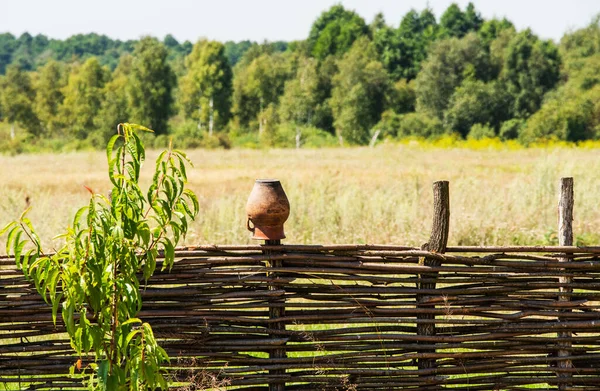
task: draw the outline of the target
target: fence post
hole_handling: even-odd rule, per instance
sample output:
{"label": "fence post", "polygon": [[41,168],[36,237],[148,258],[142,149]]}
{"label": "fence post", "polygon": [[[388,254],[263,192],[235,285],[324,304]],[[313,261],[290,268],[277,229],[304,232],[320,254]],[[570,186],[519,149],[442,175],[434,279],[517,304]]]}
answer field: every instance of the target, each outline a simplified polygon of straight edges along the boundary
{"label": "fence post", "polygon": [[[272,304],[285,303],[285,299],[273,298],[269,306],[269,319],[277,319],[285,316],[285,306],[271,305]],[[269,359],[281,359],[287,357],[285,345],[269,351]],[[285,380],[269,381],[269,391],[284,391],[286,385]],[[285,330],[285,322],[275,322],[269,324],[269,330],[281,331]],[[268,260],[268,266],[274,268],[281,268],[283,264],[282,260]],[[285,369],[273,369],[268,371],[270,375],[279,376],[285,375]],[[281,245],[281,240],[266,240],[265,245],[270,246]],[[274,284],[269,282],[269,290],[277,290],[282,288]],[[278,252],[271,250],[264,250],[265,255],[276,255]],[[276,279],[279,273],[272,272],[268,274],[271,279]],[[271,336],[277,338],[282,336],[270,332]]]}
{"label": "fence post", "polygon": [[[571,177],[561,178],[561,186],[559,202],[558,230],[559,242],[559,246],[573,246],[573,231],[572,227],[574,198],[573,181]],[[571,343],[572,333],[568,331],[556,333],[559,339],[558,345],[559,347],[558,354],[559,360],[556,366],[560,369],[568,369],[572,368],[572,361],[568,359],[571,353]],[[558,278],[560,283],[558,301],[561,302],[569,302],[570,300],[572,277],[568,276],[569,272],[563,269],[565,275]],[[558,373],[559,380],[559,390],[566,390],[569,386],[569,382],[563,379],[571,379],[571,373],[567,371]],[[570,257],[559,258],[559,262],[568,262],[572,259]],[[558,311],[565,313],[571,312],[570,308]],[[559,317],[559,322],[569,318]]]}
{"label": "fence post", "polygon": [[[429,242],[423,245],[423,249],[433,252],[440,253],[444,253],[446,249],[448,240],[450,211],[449,194],[449,181],[438,181],[433,184],[434,203],[433,222]],[[425,313],[417,313],[417,320],[426,321],[417,323],[417,335],[422,336],[435,336],[435,314]],[[420,279],[425,279],[426,281],[418,283],[418,289],[435,289],[438,272],[434,272],[420,274]],[[429,293],[417,294],[417,309],[435,309],[435,304],[427,304],[428,299],[433,296]],[[419,358],[418,363],[418,369],[428,369],[435,368],[436,362],[434,358]],[[436,267],[442,265],[439,260],[424,257],[419,260],[420,265]],[[419,353],[435,353],[435,348],[419,349]]]}

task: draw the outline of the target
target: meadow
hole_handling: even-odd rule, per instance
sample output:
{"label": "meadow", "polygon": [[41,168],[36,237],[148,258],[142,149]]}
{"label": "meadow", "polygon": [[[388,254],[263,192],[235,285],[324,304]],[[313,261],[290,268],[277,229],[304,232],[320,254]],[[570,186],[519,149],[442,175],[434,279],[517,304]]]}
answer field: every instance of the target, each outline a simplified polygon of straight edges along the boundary
{"label": "meadow", "polygon": [[[287,243],[352,243],[420,245],[428,239],[431,222],[432,183],[437,180],[450,180],[451,218],[449,245],[536,245],[556,243],[557,209],[559,178],[573,175],[575,182],[575,214],[574,229],[577,245],[594,245],[600,243],[600,185],[597,175],[600,170],[599,149],[563,145],[525,149],[507,144],[473,145],[469,148],[413,141],[400,144],[381,144],[373,148],[362,147],[348,148],[245,150],[196,150],[186,151],[196,166],[188,171],[190,188],[200,197],[201,211],[186,239],[186,244],[239,244],[252,242],[245,227],[245,203],[256,178],[280,178],[291,204],[291,215],[286,225]],[[17,217],[29,205],[33,206],[30,216],[48,250],[52,248],[52,237],[64,231],[77,209],[90,200],[85,185],[97,192],[108,193],[109,186],[105,153],[98,151],[81,151],[57,154],[47,153],[0,156],[0,226]],[[147,184],[158,151],[149,151],[143,177]]]}

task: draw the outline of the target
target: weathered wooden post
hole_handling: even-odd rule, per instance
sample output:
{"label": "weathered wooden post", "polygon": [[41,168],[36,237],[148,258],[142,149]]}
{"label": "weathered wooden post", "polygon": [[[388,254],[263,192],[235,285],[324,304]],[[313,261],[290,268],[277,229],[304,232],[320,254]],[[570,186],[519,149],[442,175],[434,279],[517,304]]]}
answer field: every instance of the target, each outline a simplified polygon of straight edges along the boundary
{"label": "weathered wooden post", "polygon": [[[269,307],[269,320],[276,320],[285,317],[285,305],[284,307],[285,300],[284,296],[271,299]],[[282,359],[287,357],[285,345],[281,345],[275,349],[271,350],[269,354],[269,359]],[[273,332],[285,330],[285,322],[274,322],[269,324],[269,329],[272,330],[271,336],[280,339],[281,335]],[[269,391],[285,391],[285,380],[277,380],[269,383]],[[268,266],[272,268],[280,268],[284,265],[282,260],[269,260]],[[285,375],[285,369],[269,370],[269,374],[279,377]],[[265,245],[270,246],[274,246],[282,244],[280,240],[265,240]],[[281,252],[270,250],[264,250],[265,255],[271,256],[276,255]],[[273,280],[279,278],[279,273],[275,272],[271,272],[267,276]],[[269,283],[269,290],[277,290],[282,288],[277,284]]]}
{"label": "weathered wooden post", "polygon": [[[258,240],[264,240],[266,246],[280,245],[285,236],[283,226],[289,216],[290,210],[289,202],[279,180],[264,179],[266,180],[256,180],[254,187],[250,195],[246,206],[247,218],[247,227],[253,234],[252,238]],[[269,300],[269,333],[272,338],[278,338],[282,335],[276,332],[285,330],[285,322],[275,320],[285,317],[285,295]],[[269,391],[285,391],[285,369],[272,369],[268,373],[276,379],[269,381]],[[270,258],[281,252],[266,249],[262,252],[267,256],[268,267],[277,269],[283,266],[282,260],[274,260]],[[282,359],[287,357],[285,343],[269,351],[269,359]],[[267,275],[271,281],[278,279],[278,272],[268,272]],[[282,289],[276,283],[270,282],[268,288],[272,291]]]}
{"label": "weathered wooden post", "polygon": [[[561,187],[558,208],[558,233],[560,246],[573,246],[573,231],[572,227],[574,199],[573,180],[572,177],[561,178]],[[557,364],[558,369],[567,371],[558,373],[559,381],[559,390],[566,390],[569,386],[569,381],[571,374],[568,370],[572,368],[572,361],[568,358],[571,353],[571,343],[572,333],[568,331],[556,333],[559,339],[558,344],[559,348],[558,353],[559,360]],[[563,269],[564,275],[559,277],[559,291],[558,302],[569,302],[570,300],[572,277],[568,276],[570,271]],[[559,258],[559,262],[570,262],[571,258],[566,256],[562,258]],[[565,314],[572,311],[569,309],[559,310]],[[559,317],[559,321],[568,320],[568,317]]]}
{"label": "weathered wooden post", "polygon": [[[449,197],[449,181],[438,181],[433,184],[434,203],[433,222],[429,242],[423,245],[422,249],[432,252],[439,253],[444,253],[447,246],[449,231],[450,208]],[[417,334],[420,336],[435,336],[435,313],[417,313]],[[435,289],[438,272],[436,271],[421,274],[419,278],[423,281],[418,282],[417,289],[430,290]],[[417,294],[417,309],[435,309],[435,304],[428,304],[429,299],[434,295],[430,293]],[[435,368],[436,364],[435,358],[429,358],[426,357],[418,359],[418,369],[428,369]],[[439,260],[428,257],[424,257],[419,260],[419,264],[423,266],[437,267],[442,264]],[[418,353],[435,353],[435,348],[420,349]]]}

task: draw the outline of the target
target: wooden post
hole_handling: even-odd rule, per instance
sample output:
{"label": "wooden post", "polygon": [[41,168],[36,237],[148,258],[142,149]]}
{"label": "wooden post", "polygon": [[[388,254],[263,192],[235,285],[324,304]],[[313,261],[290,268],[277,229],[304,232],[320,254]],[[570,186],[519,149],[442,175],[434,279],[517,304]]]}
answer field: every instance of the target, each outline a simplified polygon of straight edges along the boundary
{"label": "wooden post", "polygon": [[[277,319],[285,316],[285,308],[282,306],[273,306],[269,305],[269,319]],[[269,358],[274,359],[281,359],[287,357],[285,346],[280,348],[274,349],[269,352]],[[280,381],[269,381],[269,391],[285,391],[285,380]],[[285,322],[276,322],[270,324],[268,329],[280,331],[285,330]],[[269,260],[269,267],[278,268],[282,267],[283,263],[282,260]],[[268,371],[270,375],[279,376],[285,375],[285,369],[276,369]],[[281,245],[281,240],[266,240],[264,244],[268,246]],[[276,285],[271,283],[269,286],[269,290],[277,290],[281,288]],[[263,252],[267,255],[272,255],[276,253],[275,251],[266,250]],[[284,303],[286,299],[273,299],[273,302],[278,303]],[[269,273],[270,278],[277,278],[277,273]],[[279,338],[282,336],[276,334],[272,334],[272,337]]]}
{"label": "wooden post", "polygon": [[[566,178],[561,178],[561,188],[559,201],[558,232],[560,246],[573,246],[573,231],[572,227],[574,199],[573,182],[573,178],[568,177]],[[558,352],[558,357],[562,359],[556,364],[559,369],[568,369],[572,368],[572,361],[568,359],[572,345],[569,339],[573,338],[571,332],[558,332],[558,337],[562,340],[558,342],[559,349]],[[565,271],[565,276],[558,277],[560,282],[558,302],[566,302],[570,301],[572,278],[567,275],[569,271]],[[559,372],[558,377],[561,379],[571,379],[571,372]],[[561,381],[559,384],[559,390],[566,390],[569,386],[569,381]],[[570,257],[559,258],[559,262],[570,262]],[[571,309],[565,309],[560,312],[568,313]],[[566,318],[559,318],[560,322]]]}
{"label": "wooden post", "polygon": [[[429,242],[421,246],[425,250],[438,253],[444,253],[447,246],[449,231],[450,208],[449,197],[449,181],[438,181],[433,184],[434,203],[433,222]],[[426,322],[417,322],[417,334],[420,336],[435,336],[435,314],[417,314],[417,319]],[[427,301],[433,296],[429,293],[417,294],[417,308],[435,309],[435,305],[427,304]],[[435,368],[436,364],[435,359],[431,358],[419,358],[418,363],[418,369],[428,369]],[[440,261],[432,258],[424,257],[419,260],[420,265],[436,267],[441,265]],[[417,289],[435,289],[436,285],[435,281],[431,282],[418,282]],[[437,279],[438,272],[422,273],[419,278],[433,280]],[[419,353],[435,353],[435,349],[420,349]]]}

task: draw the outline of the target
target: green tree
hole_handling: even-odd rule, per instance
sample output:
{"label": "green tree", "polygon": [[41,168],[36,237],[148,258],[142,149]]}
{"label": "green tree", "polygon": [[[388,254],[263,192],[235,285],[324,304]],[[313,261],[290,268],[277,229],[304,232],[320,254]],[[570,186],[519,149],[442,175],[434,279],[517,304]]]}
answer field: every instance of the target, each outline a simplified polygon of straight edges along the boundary
{"label": "green tree", "polygon": [[254,58],[252,60],[244,59],[237,65],[234,74],[233,110],[235,114],[237,124],[243,131],[258,127],[260,133],[260,124],[258,117],[270,104],[277,105],[280,97],[283,93],[286,80],[290,77],[290,70],[285,55],[281,53],[268,54],[262,53],[255,57],[249,50],[248,54]]}
{"label": "green tree", "polygon": [[465,80],[462,85],[457,88],[451,97],[448,107],[444,114],[444,123],[445,127],[466,137],[474,124],[488,124],[491,129],[499,130],[500,125],[504,120],[508,119],[508,113],[510,102],[510,97],[504,91],[503,87],[496,82],[485,83],[478,80]]}
{"label": "green tree", "polygon": [[565,57],[567,66],[571,65],[569,60],[575,60],[590,57],[600,53],[600,13],[594,17],[589,25],[583,28],[571,32],[563,36],[560,42],[560,48],[561,54]]}
{"label": "green tree", "polygon": [[34,110],[40,121],[46,135],[56,135],[64,126],[60,118],[60,108],[63,102],[64,98],[63,90],[66,84],[67,79],[65,73],[64,64],[51,60],[40,68],[38,77],[34,83],[36,94],[34,105]]}
{"label": "green tree", "polygon": [[12,61],[12,57],[13,53],[17,46],[16,39],[12,34],[8,33],[0,34],[0,74],[4,74],[6,72],[6,68]]}
{"label": "green tree", "polygon": [[380,131],[383,137],[404,138],[409,137],[432,138],[438,137],[444,133],[444,128],[441,121],[436,117],[431,116],[425,113],[420,113],[412,112],[403,114],[399,114],[391,110],[386,110],[382,115],[381,121],[373,127]]}
{"label": "green tree", "polygon": [[420,14],[413,10],[409,11],[403,18],[396,32],[398,38],[399,57],[393,69],[388,66],[388,70],[394,79],[404,78],[411,80],[415,78],[420,70],[422,63],[427,57],[428,50],[430,46],[437,38],[439,27],[435,17],[431,9],[426,8]]}
{"label": "green tree", "polygon": [[313,56],[321,60],[330,55],[342,55],[350,49],[355,40],[364,35],[368,35],[369,29],[363,18],[354,12],[346,10],[341,4],[333,5],[329,10],[322,13],[312,25],[308,40],[309,48]]}
{"label": "green tree", "polygon": [[224,46],[225,54],[228,60],[231,67],[233,67],[238,63],[245,53],[251,46],[256,45],[256,43],[248,40],[237,42],[229,41],[225,42]]}
{"label": "green tree", "polygon": [[71,134],[80,139],[85,139],[91,134],[95,132],[95,128],[94,119],[100,109],[104,98],[103,91],[104,86],[109,78],[109,72],[106,68],[101,66],[98,60],[94,57],[90,58],[81,65],[74,66],[69,76],[67,84],[63,90],[64,98],[61,110],[61,121],[67,125],[70,129]]}
{"label": "green tree", "polygon": [[400,114],[415,111],[416,97],[414,80],[408,81],[406,79],[402,79],[394,83],[392,90],[390,90],[388,106],[396,113]]}
{"label": "green tree", "polygon": [[568,141],[578,141],[600,137],[600,86],[586,93],[573,96],[565,96],[565,91],[560,91],[545,101],[544,105],[528,119],[525,127],[520,134],[521,141],[527,144],[535,141],[553,139]]}
{"label": "green tree", "polygon": [[33,103],[35,99],[35,91],[32,86],[30,75],[24,71],[17,65],[8,65],[6,74],[2,80],[0,99],[0,105],[2,108],[3,116],[11,125],[11,136],[14,137],[14,125],[17,124],[26,129],[30,134],[39,135],[41,131],[40,121],[35,114],[33,107]]}
{"label": "green tree", "polygon": [[486,81],[490,78],[489,57],[480,40],[475,34],[470,34],[461,39],[453,38],[436,42],[416,79],[417,111],[428,112],[442,120],[444,112],[447,107],[451,97],[455,90],[464,80],[469,78]]}
{"label": "green tree", "polygon": [[526,118],[538,110],[541,104],[545,93],[554,88],[559,79],[560,59],[557,47],[550,41],[542,41],[528,29],[517,34],[511,39],[504,52],[504,60],[501,78],[513,98],[512,117]]}
{"label": "green tree", "polygon": [[334,117],[334,123],[339,139],[355,144],[366,144],[369,140],[369,131],[380,119],[382,113],[386,107],[387,99],[390,88],[388,75],[383,66],[378,60],[375,48],[368,38],[364,37],[357,40],[348,53],[338,63],[339,73],[334,77],[331,104]]}
{"label": "green tree", "polygon": [[175,76],[167,60],[168,51],[164,44],[152,37],[144,37],[137,44],[134,51],[132,66],[127,87],[127,93],[129,100],[130,113],[135,122],[146,124],[159,134],[167,132],[167,122],[173,111],[173,100],[172,91],[176,81]]}
{"label": "green tree", "polygon": [[331,76],[327,75],[332,71],[327,69],[328,61],[319,64],[315,58],[300,58],[300,64],[296,72],[295,77],[287,81],[279,105],[279,117],[282,122],[289,122],[297,125],[318,127],[329,131],[332,121],[331,109],[328,103],[331,87]]}
{"label": "green tree", "polygon": [[200,40],[195,44],[191,53],[185,60],[187,73],[179,81],[179,106],[184,117],[198,122],[199,127],[207,129],[211,135],[214,127],[222,129],[230,119],[232,87],[232,73],[231,68],[226,57],[223,44],[215,41]]}
{"label": "green tree", "polygon": [[560,52],[564,63],[564,67],[563,71],[570,84],[575,80],[580,89],[586,90],[591,88],[600,82],[600,14],[598,14],[588,26],[577,30],[563,36],[560,46]]}
{"label": "green tree", "polygon": [[505,18],[501,19],[493,19],[485,21],[482,25],[478,32],[479,37],[481,38],[482,42],[485,47],[489,48],[491,44],[495,39],[499,37],[502,32],[506,30],[515,30],[514,24]]}
{"label": "green tree", "polygon": [[104,97],[97,115],[94,118],[95,131],[92,140],[95,145],[99,147],[106,144],[114,134],[118,124],[127,122],[130,116],[129,101],[126,92],[132,67],[133,57],[127,53],[122,56],[118,65],[112,74],[111,78],[104,86],[102,90]]}
{"label": "green tree", "polygon": [[482,24],[483,20],[479,13],[475,9],[473,4],[469,3],[464,13],[457,4],[453,2],[446,10],[440,18],[441,35],[447,37],[456,37],[460,38],[473,31],[478,31]]}

